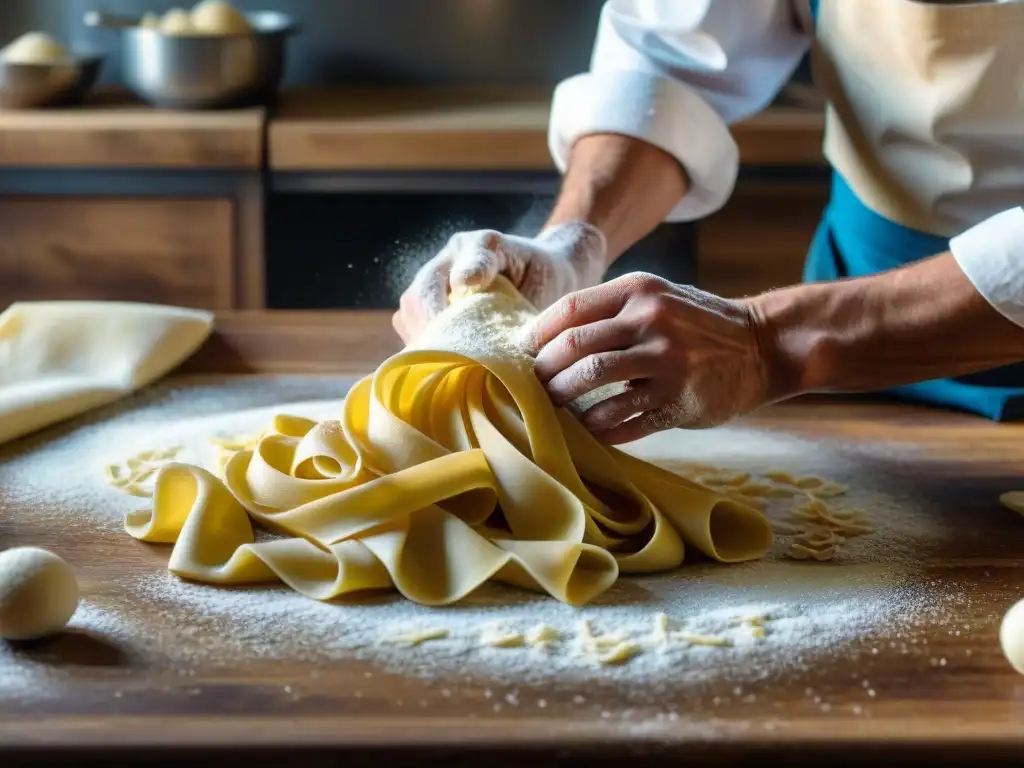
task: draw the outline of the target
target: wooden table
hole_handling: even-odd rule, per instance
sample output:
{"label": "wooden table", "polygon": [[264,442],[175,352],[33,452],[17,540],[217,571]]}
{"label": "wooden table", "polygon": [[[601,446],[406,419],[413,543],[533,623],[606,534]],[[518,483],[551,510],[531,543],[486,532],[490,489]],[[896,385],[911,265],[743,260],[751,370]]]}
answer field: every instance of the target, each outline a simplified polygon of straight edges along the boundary
{"label": "wooden table", "polygon": [[[70,696],[26,709],[0,694],[0,764],[31,763],[44,757],[112,759],[161,758],[170,763],[196,759],[319,764],[328,758],[413,764],[548,764],[561,760],[583,764],[681,765],[699,758],[735,764],[770,758],[843,761],[893,756],[979,764],[986,758],[1024,755],[1024,679],[1013,673],[999,652],[997,626],[1007,607],[1024,595],[1024,521],[998,506],[999,492],[1024,485],[1024,426],[997,425],[973,417],[892,404],[811,399],[770,408],[750,422],[806,437],[841,436],[849,448],[844,459],[886,488],[907,490],[926,498],[942,522],[960,527],[963,534],[922,555],[921,589],[937,597],[959,589],[962,621],[972,629],[956,637],[945,624],[925,621],[917,632],[930,645],[928,654],[860,653],[836,659],[802,678],[768,679],[755,689],[756,705],[730,698],[726,690],[675,699],[681,718],[637,729],[638,710],[629,723],[619,718],[625,701],[613,692],[594,693],[594,707],[582,708],[553,692],[546,708],[490,710],[480,689],[467,684],[445,697],[439,687],[394,675],[377,675],[372,690],[362,680],[366,664],[353,661],[321,668],[315,680],[304,662],[237,663],[235,667],[213,671],[198,666],[188,678],[124,666],[115,649],[82,635],[60,637],[39,651],[59,660],[73,685]],[[218,335],[187,369],[225,369],[231,371],[330,370],[315,345],[289,343],[311,335],[351,354],[333,370],[370,370],[389,350],[384,315],[368,313],[352,318],[322,313],[224,314]],[[115,569],[162,570],[166,555],[119,536],[69,543],[54,529],[51,536],[81,572],[86,595],[104,589],[104,577]],[[20,544],[18,526],[0,516],[0,542]],[[303,679],[304,697],[297,701],[282,691],[285,682]],[[808,685],[827,696],[832,707],[826,712],[805,695]],[[914,445],[914,451],[885,450],[893,440]],[[877,696],[867,700],[861,680],[872,679]],[[398,708],[398,700],[426,702],[426,706]],[[711,708],[707,698],[720,692],[724,703]],[[949,663],[937,668],[928,659],[940,655]],[[355,686],[367,691],[361,699],[350,695]]]}

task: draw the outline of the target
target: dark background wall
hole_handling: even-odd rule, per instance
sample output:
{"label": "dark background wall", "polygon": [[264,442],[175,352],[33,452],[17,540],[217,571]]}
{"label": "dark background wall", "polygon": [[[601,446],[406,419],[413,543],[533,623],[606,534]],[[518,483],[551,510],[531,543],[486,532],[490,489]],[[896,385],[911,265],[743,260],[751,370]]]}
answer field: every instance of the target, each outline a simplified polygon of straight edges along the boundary
{"label": "dark background wall", "polygon": [[[586,69],[603,0],[233,0],[243,10],[277,10],[290,14],[303,25],[303,33],[289,45],[288,84],[507,84],[552,85],[564,77]],[[148,11],[163,12],[173,7],[191,7],[197,0],[0,0],[0,46],[24,31],[39,29],[51,32],[73,48],[98,49],[112,52],[103,74],[106,83],[119,81],[118,35],[114,31],[89,29],[81,22],[86,11],[96,9],[136,16]]]}
{"label": "dark background wall", "polygon": [[[602,0],[232,0],[242,10],[278,10],[289,14],[303,24],[303,33],[292,41],[287,77],[289,83],[357,83],[548,84],[586,68]],[[29,29],[49,30],[71,46],[117,51],[117,32],[89,29],[81,23],[86,10],[96,9],[138,16],[148,10],[163,12],[173,7],[192,7],[193,0],[0,0],[0,37],[4,42]],[[113,55],[105,73],[107,81],[117,80],[118,57]]]}

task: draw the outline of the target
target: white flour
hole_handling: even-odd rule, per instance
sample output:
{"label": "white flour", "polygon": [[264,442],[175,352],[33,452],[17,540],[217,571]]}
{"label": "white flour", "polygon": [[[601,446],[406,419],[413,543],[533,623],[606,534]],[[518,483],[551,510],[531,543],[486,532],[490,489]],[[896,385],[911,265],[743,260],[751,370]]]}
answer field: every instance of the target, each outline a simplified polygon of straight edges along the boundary
{"label": "white flour", "polygon": [[[581,691],[618,685],[635,698],[735,679],[738,691],[751,682],[797,677],[841,655],[925,651],[911,646],[912,628],[942,611],[916,573],[917,552],[953,535],[933,523],[921,503],[884,491],[844,445],[737,426],[708,431],[662,433],[629,448],[632,453],[670,468],[674,462],[692,461],[745,471],[782,470],[862,485],[852,489],[847,504],[864,510],[876,533],[846,541],[833,563],[796,563],[783,557],[789,539],[782,536],[764,562],[727,566],[689,561],[679,572],[655,578],[624,578],[594,604],[578,610],[538,595],[491,586],[454,608],[425,608],[393,596],[345,604],[320,604],[282,587],[229,589],[186,583],[164,572],[124,573],[97,594],[90,594],[70,626],[98,633],[152,667],[177,669],[183,676],[197,668],[271,664],[280,659],[319,663],[356,658],[388,671],[443,680],[463,677],[500,685],[574,686]],[[121,527],[124,512],[146,504],[105,485],[101,468],[144,449],[183,445],[179,460],[210,464],[214,458],[208,436],[257,433],[280,411],[318,418],[338,416],[347,382],[322,378],[261,378],[163,386],[88,418],[0,451],[0,535],[13,528],[20,544],[29,544],[35,532],[102,530],[121,538],[117,547],[148,547],[129,540]],[[601,668],[574,647],[580,619],[589,619],[596,633],[611,632],[647,643],[657,613],[667,613],[678,630],[729,640],[730,647],[674,646],[667,649],[646,648],[626,665]],[[42,664],[0,645],[0,697],[52,694],[60,680]],[[546,623],[563,637],[548,650],[481,648],[479,637],[494,621],[521,633]],[[388,635],[427,628],[446,628],[448,637],[411,648],[381,643]],[[753,615],[769,615],[763,640],[737,620]],[[782,519],[791,502],[780,499],[767,511],[773,520]]]}

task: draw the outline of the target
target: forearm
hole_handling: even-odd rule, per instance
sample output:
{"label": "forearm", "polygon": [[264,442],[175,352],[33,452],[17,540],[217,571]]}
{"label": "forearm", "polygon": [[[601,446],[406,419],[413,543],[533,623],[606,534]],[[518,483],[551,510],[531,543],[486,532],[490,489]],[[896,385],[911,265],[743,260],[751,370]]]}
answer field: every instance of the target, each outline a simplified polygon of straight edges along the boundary
{"label": "forearm", "polygon": [[575,221],[583,221],[601,230],[607,239],[609,265],[630,247],[652,231],[668,214],[686,192],[686,178],[682,167],[671,155],[652,145],[631,137],[612,134],[596,134],[581,138],[573,148],[560,193],[545,228]]}
{"label": "forearm", "polygon": [[995,310],[975,288],[949,252],[906,267],[866,277],[779,289],[748,300],[759,332],[762,351],[771,372],[770,401],[808,392],[852,392],[876,390],[925,380],[963,375],[1024,360],[1024,330]]}

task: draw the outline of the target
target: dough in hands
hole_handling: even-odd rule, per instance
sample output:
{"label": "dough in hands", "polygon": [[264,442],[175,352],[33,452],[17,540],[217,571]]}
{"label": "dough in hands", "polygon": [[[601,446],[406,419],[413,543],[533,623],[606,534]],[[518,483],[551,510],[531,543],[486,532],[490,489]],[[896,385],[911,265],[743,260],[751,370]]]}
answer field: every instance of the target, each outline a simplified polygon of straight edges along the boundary
{"label": "dough in hands", "polygon": [[204,0],[195,6],[191,15],[192,25],[197,33],[211,35],[224,35],[245,34],[251,32],[251,26],[245,16],[225,0]]}
{"label": "dough in hands", "polygon": [[38,639],[55,634],[64,628],[76,610],[79,599],[78,584],[73,570],[62,558],[44,549],[33,547],[19,547],[0,552],[0,638],[17,641]]}
{"label": "dough in hands", "polygon": [[[364,590],[395,589],[411,600],[426,605],[451,604],[492,580],[541,591],[567,603],[581,606],[601,594],[623,573],[663,572],[681,565],[687,544],[724,563],[762,557],[773,537],[763,514],[711,489],[602,444],[567,410],[555,408],[534,373],[519,337],[537,312],[503,277],[487,292],[458,296],[413,345],[393,356],[351,389],[335,420],[315,421],[281,414],[253,448],[237,450],[226,464],[223,482],[202,467],[179,463],[166,464],[156,477],[152,507],[127,515],[125,530],[142,541],[173,544],[168,568],[180,577],[214,584],[285,583],[310,598],[325,600]],[[281,534],[283,538],[255,543],[253,523]]]}
{"label": "dough in hands", "polygon": [[0,59],[13,64],[51,64],[66,60],[67,52],[57,40],[45,32],[29,32],[13,41],[0,51]]}

